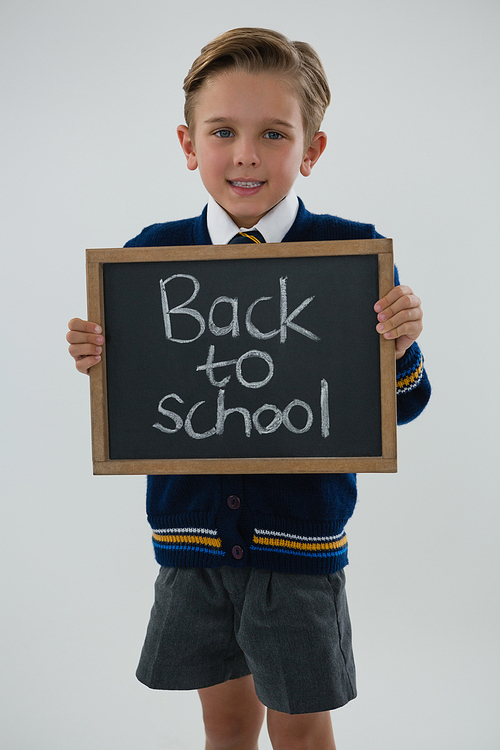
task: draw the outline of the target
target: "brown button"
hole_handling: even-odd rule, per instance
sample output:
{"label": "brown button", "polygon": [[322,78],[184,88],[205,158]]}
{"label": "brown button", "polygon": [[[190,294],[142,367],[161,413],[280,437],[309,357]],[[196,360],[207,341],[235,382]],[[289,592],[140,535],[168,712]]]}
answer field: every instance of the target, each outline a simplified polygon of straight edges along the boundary
{"label": "brown button", "polygon": [[241,502],[239,497],[235,495],[232,495],[227,498],[227,502],[228,506],[232,509],[237,509],[241,506]]}
{"label": "brown button", "polygon": [[235,559],[240,560],[242,559],[244,555],[244,551],[240,546],[236,545],[232,548],[232,555]]}

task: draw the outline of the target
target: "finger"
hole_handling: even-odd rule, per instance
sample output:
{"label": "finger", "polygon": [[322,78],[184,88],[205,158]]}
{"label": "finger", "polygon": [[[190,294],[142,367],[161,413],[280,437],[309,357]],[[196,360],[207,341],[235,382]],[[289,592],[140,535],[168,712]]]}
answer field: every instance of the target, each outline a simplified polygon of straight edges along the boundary
{"label": "finger", "polygon": [[383,311],[395,302],[400,298],[406,295],[413,295],[413,292],[411,288],[407,286],[400,285],[392,288],[389,293],[378,301],[374,306],[375,311],[379,313]]}
{"label": "finger", "polygon": [[377,315],[377,318],[381,323],[389,319],[401,311],[408,309],[421,309],[421,300],[414,294],[405,294],[400,297],[392,304]]}
{"label": "finger", "polygon": [[[424,325],[422,323],[423,315],[421,307],[417,307],[413,308],[406,308],[395,314],[383,322],[378,323],[376,327],[377,332],[384,334],[397,331],[403,327],[410,325],[413,329],[414,325],[420,333]],[[406,330],[402,332],[406,333]]]}
{"label": "finger", "polygon": [[72,318],[68,324],[68,328],[73,331],[77,331],[89,333],[95,333],[99,334],[102,333],[102,329],[100,325],[96,323],[88,321],[83,320],[78,318]]}
{"label": "finger", "polygon": [[89,333],[82,332],[75,330],[70,330],[66,335],[66,339],[69,344],[92,344],[97,346],[101,346],[104,342],[104,338],[101,334]]}
{"label": "finger", "polygon": [[421,321],[411,322],[405,323],[389,331],[387,331],[382,334],[385,339],[398,339],[402,336],[406,336],[415,341],[422,332],[423,328]]}
{"label": "finger", "polygon": [[93,344],[87,343],[85,344],[72,344],[67,348],[70,354],[74,359],[78,359],[85,356],[94,356],[102,354],[102,346],[96,346]]}
{"label": "finger", "polygon": [[80,358],[75,360],[76,368],[80,373],[88,374],[90,369],[101,361],[101,355],[96,355],[94,356],[89,356]]}

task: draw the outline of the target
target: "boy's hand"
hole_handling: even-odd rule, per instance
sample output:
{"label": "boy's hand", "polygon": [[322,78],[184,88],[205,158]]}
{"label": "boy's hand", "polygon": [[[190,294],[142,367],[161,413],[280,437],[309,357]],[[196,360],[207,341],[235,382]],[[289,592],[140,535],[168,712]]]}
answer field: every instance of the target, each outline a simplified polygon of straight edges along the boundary
{"label": "boy's hand", "polygon": [[98,363],[101,359],[102,346],[104,343],[104,339],[101,327],[97,324],[88,321],[84,321],[78,318],[74,318],[68,324],[69,329],[66,338],[70,346],[68,347],[70,355],[75,359],[76,368],[80,372],[88,374],[91,367]]}
{"label": "boy's hand", "polygon": [[423,329],[421,301],[409,287],[400,285],[394,288],[384,297],[375,304],[374,308],[377,313],[378,323],[376,330],[387,339],[395,339],[396,347],[396,359],[400,359],[408,348],[418,337]]}

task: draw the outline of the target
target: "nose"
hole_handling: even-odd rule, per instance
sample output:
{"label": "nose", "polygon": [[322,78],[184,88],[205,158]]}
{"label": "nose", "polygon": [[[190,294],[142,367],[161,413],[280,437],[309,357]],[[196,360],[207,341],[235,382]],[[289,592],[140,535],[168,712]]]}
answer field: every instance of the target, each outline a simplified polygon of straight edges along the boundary
{"label": "nose", "polygon": [[257,145],[253,139],[239,139],[235,145],[234,156],[234,162],[235,166],[246,167],[256,167],[260,165],[260,157]]}

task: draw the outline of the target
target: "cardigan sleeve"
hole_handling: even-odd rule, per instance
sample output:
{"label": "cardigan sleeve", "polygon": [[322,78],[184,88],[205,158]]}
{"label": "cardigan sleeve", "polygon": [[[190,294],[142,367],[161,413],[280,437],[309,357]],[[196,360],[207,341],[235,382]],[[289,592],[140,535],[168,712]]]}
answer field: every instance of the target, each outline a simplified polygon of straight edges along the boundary
{"label": "cardigan sleeve", "polygon": [[[424,359],[418,344],[414,342],[400,359],[396,361],[397,421],[398,425],[410,422],[420,414],[428,403],[431,393],[431,386],[424,365]],[[396,286],[400,283],[398,271],[395,266],[394,273]]]}
{"label": "cardigan sleeve", "polygon": [[397,423],[404,424],[413,420],[423,411],[429,400],[431,393],[431,386],[424,366],[423,357],[418,345],[415,341],[396,363]]}

